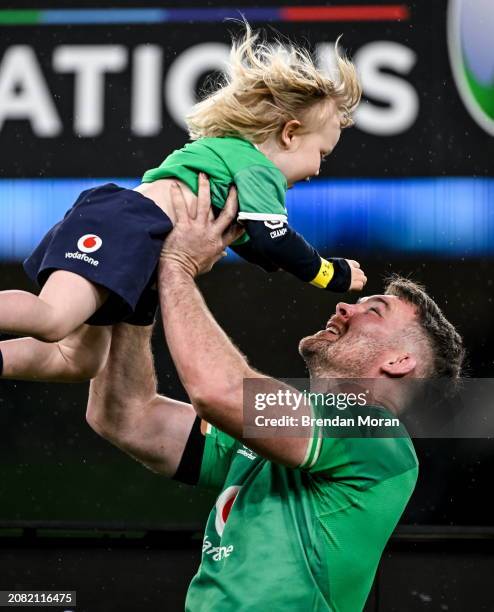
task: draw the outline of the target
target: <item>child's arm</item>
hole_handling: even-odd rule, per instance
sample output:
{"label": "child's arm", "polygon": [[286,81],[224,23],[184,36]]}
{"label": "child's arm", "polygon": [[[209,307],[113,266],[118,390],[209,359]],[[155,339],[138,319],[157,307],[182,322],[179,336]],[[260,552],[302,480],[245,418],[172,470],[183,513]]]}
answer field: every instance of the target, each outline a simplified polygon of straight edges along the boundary
{"label": "child's arm", "polygon": [[230,245],[230,248],[243,259],[248,262],[259,266],[267,272],[274,272],[279,270],[279,266],[275,264],[260,253],[254,246],[252,240],[248,240],[248,241],[238,245]]}
{"label": "child's arm", "polygon": [[111,326],[93,326],[83,325],[75,332],[58,342],[52,343],[43,342],[30,337],[8,340],[0,342],[0,374],[2,378],[52,382],[81,382],[93,378],[105,365],[109,349],[111,337]]}
{"label": "child's arm", "polygon": [[272,227],[276,224],[262,221],[246,220],[243,223],[250,238],[251,252],[258,254],[262,259],[271,262],[274,268],[279,267],[292,274],[304,282],[309,282],[315,286],[337,292],[343,292],[351,290],[362,290],[367,279],[355,261],[338,258],[323,259],[315,249],[299,234],[285,223],[279,223],[279,227]]}
{"label": "child's arm", "polygon": [[[367,278],[354,261],[338,258],[324,260],[306,240],[286,223],[286,210],[285,206],[286,180],[282,173],[276,168],[263,165],[252,165],[236,173],[234,179],[237,188],[240,212],[238,218],[245,228],[250,240],[244,245],[251,243],[244,259],[257,264],[269,271],[280,267],[305,282],[309,282],[319,287],[338,292],[344,292],[350,290],[362,290]],[[243,244],[236,251],[243,256],[239,249],[245,249]]]}

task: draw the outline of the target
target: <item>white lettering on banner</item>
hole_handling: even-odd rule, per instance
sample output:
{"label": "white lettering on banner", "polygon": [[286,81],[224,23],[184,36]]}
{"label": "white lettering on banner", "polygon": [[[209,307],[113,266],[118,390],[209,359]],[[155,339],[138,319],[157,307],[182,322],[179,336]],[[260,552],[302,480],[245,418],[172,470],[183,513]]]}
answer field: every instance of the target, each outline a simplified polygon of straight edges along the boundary
{"label": "white lettering on banner", "polygon": [[160,133],[162,126],[162,105],[160,96],[163,70],[163,53],[161,48],[155,45],[141,45],[136,48],[133,55],[131,117],[131,131],[138,136],[153,136]]}
{"label": "white lettering on banner", "polygon": [[176,123],[185,129],[185,116],[196,102],[195,88],[200,76],[207,72],[218,71],[224,71],[229,57],[229,46],[221,43],[202,43],[189,48],[176,58],[169,69],[165,86],[165,95],[168,111]]}
{"label": "white lettering on banner", "polygon": [[59,72],[71,72],[75,73],[74,118],[74,125],[75,131],[79,136],[91,137],[99,135],[103,130],[104,104],[104,76],[106,72],[119,72],[126,68],[127,62],[127,48],[117,45],[64,45],[55,49],[53,59],[54,68]]}
{"label": "white lettering on banner", "polygon": [[[419,108],[419,102],[417,93],[411,84],[402,78],[381,72],[383,68],[392,70],[404,75],[409,74],[416,62],[416,55],[414,51],[399,43],[387,41],[376,41],[364,45],[355,53],[354,60],[365,94],[377,101],[385,103],[387,107],[380,107],[370,102],[363,103],[356,109],[355,116],[356,126],[363,131],[380,136],[389,136],[398,134],[408,129],[417,119]],[[335,60],[334,47],[335,42],[319,43],[316,48],[316,55],[320,69],[329,76],[334,76],[337,69]]]}
{"label": "white lettering on banner", "polygon": [[385,108],[378,107],[369,103],[360,105],[357,109],[355,114],[356,124],[365,131],[382,136],[387,136],[402,133],[411,127],[417,118],[419,110],[419,100],[417,92],[411,84],[402,78],[381,72],[382,68],[390,69],[404,75],[409,74],[416,62],[416,55],[414,51],[404,45],[394,42],[380,41],[367,44],[356,53],[354,59],[361,78],[362,86],[366,95],[385,103],[389,106]]}
{"label": "white lettering on banner", "polygon": [[62,132],[63,127],[47,85],[33,49],[26,45],[18,45],[9,47],[5,52],[0,67],[0,130],[5,121],[10,119],[25,119],[29,121],[35,135],[41,137],[54,137]]}
{"label": "white lettering on banner", "polygon": [[[224,70],[229,56],[229,46],[223,43],[207,42],[189,47],[172,61],[165,76],[164,49],[158,45],[139,45],[132,51],[130,77],[130,132],[138,136],[156,136],[161,132],[163,125],[163,97],[168,113],[177,125],[185,129],[185,116],[196,102],[196,89],[199,79],[207,72]],[[365,94],[371,99],[358,108],[355,115],[357,127],[365,132],[381,136],[396,135],[410,128],[418,117],[419,99],[416,90],[405,78],[412,70],[417,60],[416,52],[404,45],[390,41],[377,41],[363,45],[354,56]],[[97,137],[104,131],[106,74],[123,72],[128,64],[129,49],[121,45],[62,45],[54,48],[52,61],[55,73],[74,73],[74,109],[73,132],[82,137]],[[0,131],[7,120],[24,119],[29,121],[36,137],[55,137],[61,133],[63,128],[54,100],[39,64],[34,49],[26,45],[14,45],[6,49],[0,64]],[[324,42],[317,45],[318,65],[330,75],[334,70],[334,42]],[[372,100],[384,103],[384,107],[376,105]],[[396,74],[390,74],[382,70],[390,70]]]}

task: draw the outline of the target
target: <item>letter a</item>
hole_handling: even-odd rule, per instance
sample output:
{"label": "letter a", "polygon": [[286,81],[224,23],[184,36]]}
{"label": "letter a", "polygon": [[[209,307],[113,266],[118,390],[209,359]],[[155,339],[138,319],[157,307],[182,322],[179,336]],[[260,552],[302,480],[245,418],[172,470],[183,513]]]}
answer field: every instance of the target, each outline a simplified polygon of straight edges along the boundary
{"label": "letter a", "polygon": [[35,135],[41,137],[54,137],[62,131],[62,124],[33,49],[26,45],[16,45],[7,49],[0,66],[0,130],[5,121],[11,119],[24,119],[30,122]]}

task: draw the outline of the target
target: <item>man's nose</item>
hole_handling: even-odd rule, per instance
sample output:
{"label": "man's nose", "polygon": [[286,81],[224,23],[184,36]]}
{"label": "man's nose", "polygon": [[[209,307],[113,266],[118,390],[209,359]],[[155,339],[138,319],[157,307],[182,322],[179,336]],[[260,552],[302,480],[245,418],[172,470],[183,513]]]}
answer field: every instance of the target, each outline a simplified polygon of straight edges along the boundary
{"label": "man's nose", "polygon": [[353,315],[355,310],[355,305],[341,302],[336,305],[336,312],[344,321],[348,321]]}

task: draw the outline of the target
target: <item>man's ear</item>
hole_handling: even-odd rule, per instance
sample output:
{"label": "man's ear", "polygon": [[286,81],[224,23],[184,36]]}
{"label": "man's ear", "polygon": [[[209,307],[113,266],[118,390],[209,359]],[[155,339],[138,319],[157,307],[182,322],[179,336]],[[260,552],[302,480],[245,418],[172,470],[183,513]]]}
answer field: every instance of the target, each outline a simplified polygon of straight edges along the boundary
{"label": "man's ear", "polygon": [[287,149],[294,145],[294,138],[298,129],[300,128],[301,122],[297,120],[293,119],[285,123],[281,131],[280,136],[280,140],[283,147]]}
{"label": "man's ear", "polygon": [[408,353],[402,353],[393,355],[385,360],[383,364],[381,364],[381,371],[391,377],[403,377],[411,373],[415,370],[417,365],[415,357]]}

